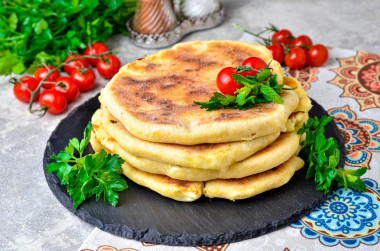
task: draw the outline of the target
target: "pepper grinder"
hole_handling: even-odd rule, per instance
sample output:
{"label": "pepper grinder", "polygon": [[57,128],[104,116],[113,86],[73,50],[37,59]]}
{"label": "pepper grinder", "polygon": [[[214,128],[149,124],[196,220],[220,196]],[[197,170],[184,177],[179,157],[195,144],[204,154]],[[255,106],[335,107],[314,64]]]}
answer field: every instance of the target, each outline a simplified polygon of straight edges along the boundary
{"label": "pepper grinder", "polygon": [[177,25],[178,21],[173,8],[170,0],[139,0],[137,3],[136,11],[134,15],[133,22],[132,26],[135,31],[141,34],[156,35],[168,32],[174,29]]}

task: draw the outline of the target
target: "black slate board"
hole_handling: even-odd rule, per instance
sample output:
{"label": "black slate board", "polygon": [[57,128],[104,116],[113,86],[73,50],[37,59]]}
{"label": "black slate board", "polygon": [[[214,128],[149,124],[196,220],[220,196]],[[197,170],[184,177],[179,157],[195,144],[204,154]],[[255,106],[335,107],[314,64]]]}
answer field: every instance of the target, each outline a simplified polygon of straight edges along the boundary
{"label": "black slate board", "polygon": [[[203,197],[197,201],[189,203],[175,201],[167,198],[127,180],[129,188],[120,193],[119,205],[115,208],[101,201],[97,202],[93,198],[83,203],[77,210],[73,209],[73,204],[66,191],[55,174],[47,174],[45,167],[50,161],[49,156],[59,153],[68,143],[69,139],[73,137],[82,138],[84,129],[94,112],[100,105],[96,96],[76,109],[60,122],[48,141],[44,156],[43,163],[46,179],[50,188],[58,200],[69,210],[83,220],[99,228],[112,234],[145,242],[179,246],[214,245],[240,241],[265,234],[286,226],[307,214],[325,198],[322,192],[316,191],[314,181],[305,180],[307,165],[295,174],[288,184],[249,199],[233,202],[221,199],[211,199]],[[326,131],[327,136],[336,138],[341,149],[341,158],[338,166],[343,168],[345,155],[344,144],[342,137],[334,122],[327,124]],[[309,116],[318,116],[327,115],[327,112],[313,100],[313,106]],[[85,151],[92,152],[89,146]]]}

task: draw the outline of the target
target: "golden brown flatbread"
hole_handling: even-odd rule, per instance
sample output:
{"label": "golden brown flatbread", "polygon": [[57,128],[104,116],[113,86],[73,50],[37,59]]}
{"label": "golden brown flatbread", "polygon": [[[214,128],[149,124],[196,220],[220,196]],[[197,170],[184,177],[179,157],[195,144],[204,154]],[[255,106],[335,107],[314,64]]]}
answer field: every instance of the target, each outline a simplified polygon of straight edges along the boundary
{"label": "golden brown flatbread", "polygon": [[276,132],[272,134],[247,141],[243,141],[223,143],[192,145],[192,146],[166,143],[159,143],[143,140],[133,135],[124,127],[120,121],[115,118],[104,108],[95,112],[92,119],[93,124],[98,126],[112,138],[117,140],[124,150],[130,154],[154,161],[194,168],[212,170],[223,170],[232,164],[245,159],[260,150],[264,148],[277,139],[281,132]]}
{"label": "golden brown flatbread", "polygon": [[239,178],[244,177],[258,173],[263,172],[283,163],[298,152],[300,137],[296,132],[287,133],[283,133],[278,139],[268,146],[260,151],[241,161],[237,162],[222,170],[210,170],[186,167],[178,165],[173,165],[136,156],[124,150],[116,140],[106,134],[102,127],[94,126],[94,134],[97,140],[108,149],[122,157],[129,165],[146,172],[165,175],[175,179],[191,181],[205,181],[215,179],[222,179]]}
{"label": "golden brown flatbread", "polygon": [[217,143],[248,140],[286,130],[286,122],[289,116],[296,108],[299,102],[299,98],[294,91],[283,91],[281,95],[284,100],[284,104],[263,103],[243,111],[236,109],[223,109],[210,112],[200,108],[194,101],[207,101],[217,89],[216,82],[216,77],[220,70],[225,67],[241,65],[246,58],[254,56],[260,57],[268,63],[272,61],[270,66],[273,73],[277,75],[279,84],[283,83],[283,71],[280,64],[272,59],[271,53],[263,46],[244,42],[230,41],[194,41],[175,45],[172,49],[164,50],[124,66],[119,72],[102,91],[103,103],[111,113],[115,117],[124,125],[129,132],[139,138],[152,142],[171,143],[186,145],[192,145],[204,143]]}
{"label": "golden brown flatbread", "polygon": [[287,161],[277,167],[267,171],[240,179],[219,179],[205,182],[204,192],[206,197],[215,198],[223,198],[231,200],[245,199],[281,186],[285,184],[289,181],[296,171],[303,167],[304,163],[302,159],[294,156]]}
{"label": "golden brown flatbread", "polygon": [[[162,195],[179,201],[190,202],[198,199],[203,194],[207,197],[213,198],[217,197],[233,200],[247,198],[281,186],[287,183],[293,175],[295,171],[301,168],[304,163],[299,157],[292,157],[282,164],[275,168],[261,173],[238,179],[220,179],[203,182],[189,181],[183,181],[171,178],[166,176],[142,171],[133,167],[126,163],[122,165],[123,172],[129,179],[138,184],[146,187]],[[92,134],[91,143],[97,150],[104,149],[111,153],[107,148],[98,143]]]}

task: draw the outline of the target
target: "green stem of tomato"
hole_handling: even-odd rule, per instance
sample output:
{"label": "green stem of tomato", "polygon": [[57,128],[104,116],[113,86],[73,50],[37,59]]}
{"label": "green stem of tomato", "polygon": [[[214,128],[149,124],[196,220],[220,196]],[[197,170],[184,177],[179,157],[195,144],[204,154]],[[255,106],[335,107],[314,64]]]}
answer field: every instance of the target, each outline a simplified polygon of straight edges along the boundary
{"label": "green stem of tomato", "polygon": [[265,46],[269,46],[269,45],[272,40],[268,38],[268,39],[261,36],[260,35],[265,32],[266,32],[266,30],[261,32],[257,34],[251,32],[243,28],[237,24],[233,24],[234,27],[240,30],[245,33],[247,33],[261,40],[262,42]]}
{"label": "green stem of tomato", "polygon": [[69,60],[65,62],[63,62],[53,69],[51,71],[48,67],[49,71],[48,74],[41,80],[39,84],[35,90],[31,92],[31,96],[28,108],[29,113],[33,113],[40,110],[33,110],[33,103],[34,99],[41,87],[45,82],[48,77],[54,72],[58,70],[64,66],[65,65],[69,64],[70,62],[79,60],[84,59],[97,58],[101,59],[101,57],[112,53],[110,51],[95,55],[87,55],[76,58],[72,58]]}

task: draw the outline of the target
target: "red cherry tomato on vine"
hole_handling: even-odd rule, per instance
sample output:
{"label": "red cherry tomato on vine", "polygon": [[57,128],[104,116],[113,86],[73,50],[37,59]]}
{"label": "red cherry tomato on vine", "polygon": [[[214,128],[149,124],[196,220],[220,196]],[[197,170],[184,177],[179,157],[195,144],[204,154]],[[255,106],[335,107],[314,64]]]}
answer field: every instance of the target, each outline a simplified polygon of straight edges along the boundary
{"label": "red cherry tomato on vine", "polygon": [[216,81],[217,81],[217,86],[220,91],[224,94],[232,95],[236,95],[234,92],[238,89],[243,87],[235,82],[233,79],[232,74],[237,74],[234,67],[228,67],[223,69],[218,73]]}
{"label": "red cherry tomato on vine", "polygon": [[[243,66],[247,66],[257,70],[260,70],[266,68],[267,64],[263,59],[256,57],[248,57],[242,64]],[[259,72],[254,71],[249,71],[249,74],[245,74],[248,75],[254,76]],[[243,73],[242,75],[244,76]]]}
{"label": "red cherry tomato on vine", "polygon": [[[108,47],[103,43],[99,42],[96,42],[85,49],[84,54],[85,55],[95,55],[107,52],[109,51]],[[99,59],[95,58],[91,58],[87,60],[92,66],[96,66]]]}
{"label": "red cherry tomato on vine", "polygon": [[[80,59],[78,60],[72,61],[66,65],[63,66],[65,72],[70,75],[73,70],[77,67],[82,68],[88,68],[89,64],[87,60],[85,59]],[[81,54],[75,54],[77,55],[68,56],[65,60],[65,62],[69,61],[70,59],[74,59],[84,56]]]}
{"label": "red cherry tomato on vine", "polygon": [[305,35],[300,35],[302,36],[298,36],[295,40],[290,43],[291,46],[296,47],[300,47],[306,49],[307,51],[311,48],[313,44],[311,38]]}
{"label": "red cherry tomato on vine", "polygon": [[[54,67],[52,66],[48,66],[48,68],[43,67],[37,68],[37,69],[34,74],[34,76],[38,83],[40,83],[41,80],[44,79],[49,72],[50,71],[54,69]],[[44,81],[49,82],[55,82],[56,79],[60,77],[60,73],[57,71],[55,71]],[[48,89],[53,88],[55,84],[53,83],[44,83],[42,86],[43,88]]]}
{"label": "red cherry tomato on vine", "polygon": [[48,89],[50,90],[45,90],[41,95],[39,99],[39,103],[42,108],[46,107],[48,113],[56,115],[61,113],[65,110],[67,106],[67,102],[66,99],[62,93],[58,91],[53,89]]}
{"label": "red cherry tomato on vine", "polygon": [[323,45],[322,44],[319,44],[315,45],[309,50],[307,55],[308,65],[318,67],[323,65],[328,59],[328,52],[327,48]]}
{"label": "red cherry tomato on vine", "polygon": [[119,70],[121,66],[121,62],[120,61],[116,56],[112,55],[105,55],[102,60],[98,60],[96,67],[100,75],[105,78],[108,79],[112,78]]}
{"label": "red cherry tomato on vine", "polygon": [[[16,98],[23,102],[28,103],[30,102],[31,97],[31,93],[28,89],[32,91],[36,90],[38,83],[36,79],[32,77],[28,76],[26,76],[19,79],[24,84],[18,83],[14,84],[13,88],[13,92]],[[34,96],[34,101],[38,100],[38,98],[40,94],[40,90],[38,90],[38,91],[35,97]]]}
{"label": "red cherry tomato on vine", "polygon": [[282,30],[275,32],[272,36],[272,40],[274,40],[278,42],[279,43],[286,44],[290,43],[293,39],[293,35],[290,31],[286,29],[282,29]]}
{"label": "red cherry tomato on vine", "polygon": [[280,44],[273,43],[273,44],[267,47],[271,52],[273,56],[273,59],[280,63],[281,64],[283,63],[285,55],[285,52],[283,46]]}
{"label": "red cherry tomato on vine", "polygon": [[299,69],[306,65],[307,60],[307,56],[305,52],[302,48],[298,47],[293,47],[290,52],[285,58],[285,64],[291,69]]}
{"label": "red cherry tomato on vine", "polygon": [[56,85],[54,88],[54,90],[56,90],[62,93],[65,97],[68,103],[72,102],[78,98],[80,92],[79,88],[75,82],[69,77],[61,77],[57,79],[56,80],[57,84]]}
{"label": "red cherry tomato on vine", "polygon": [[96,76],[92,69],[87,68],[89,69],[74,69],[71,74],[70,76],[76,85],[77,84],[81,92],[85,92],[90,90],[95,86]]}

